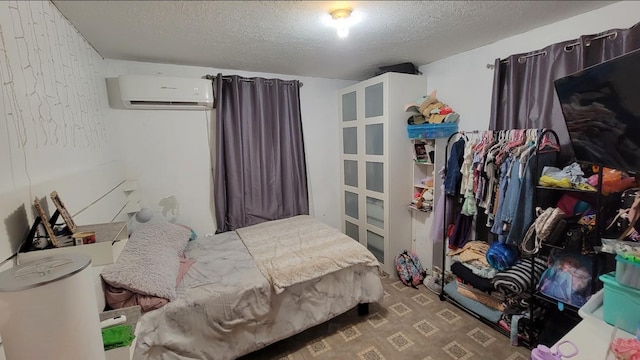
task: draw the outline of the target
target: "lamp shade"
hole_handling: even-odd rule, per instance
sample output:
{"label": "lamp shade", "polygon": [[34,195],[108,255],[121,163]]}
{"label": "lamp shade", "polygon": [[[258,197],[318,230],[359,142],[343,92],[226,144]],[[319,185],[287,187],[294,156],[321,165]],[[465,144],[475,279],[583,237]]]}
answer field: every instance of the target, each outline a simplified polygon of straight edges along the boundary
{"label": "lamp shade", "polygon": [[12,360],[42,359],[61,360],[101,360],[105,359],[94,283],[92,279],[91,260],[89,256],[84,254],[66,254],[43,258],[25,263],[0,273],[0,307],[5,315],[1,318],[0,329],[6,358]]}

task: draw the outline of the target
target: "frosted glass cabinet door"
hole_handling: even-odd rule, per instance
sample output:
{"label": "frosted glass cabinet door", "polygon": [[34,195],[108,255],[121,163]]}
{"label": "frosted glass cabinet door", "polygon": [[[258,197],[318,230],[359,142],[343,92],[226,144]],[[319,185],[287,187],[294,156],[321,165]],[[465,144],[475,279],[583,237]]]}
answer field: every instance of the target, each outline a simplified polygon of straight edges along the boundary
{"label": "frosted glass cabinet door", "polygon": [[349,186],[358,187],[358,166],[357,161],[353,160],[344,160],[344,184]]}
{"label": "frosted glass cabinet door", "polygon": [[344,127],[343,130],[343,148],[344,154],[357,154],[357,127]]}
{"label": "frosted glass cabinet door", "polygon": [[345,231],[346,235],[352,238],[357,241],[359,241],[359,226],[352,223],[348,221],[345,221]]}
{"label": "frosted glass cabinet door", "polygon": [[383,105],[383,83],[379,83],[372,85],[365,88],[365,118],[375,117],[378,116],[382,116],[384,112]]}
{"label": "frosted glass cabinet door", "polygon": [[357,120],[356,92],[355,91],[348,93],[342,95],[342,121],[352,121]]}
{"label": "frosted glass cabinet door", "polygon": [[384,230],[384,201],[382,200],[370,197],[366,198],[367,223],[377,227]]}
{"label": "frosted glass cabinet door", "polygon": [[366,162],[366,189],[371,191],[375,191],[380,193],[384,193],[384,164],[380,162]]}
{"label": "frosted glass cabinet door", "polygon": [[384,155],[383,144],[383,136],[384,126],[381,122],[380,124],[373,124],[365,126],[365,139],[366,155]]}
{"label": "frosted glass cabinet door", "polygon": [[346,191],[345,192],[345,214],[355,219],[359,219],[358,204],[358,194],[352,192]]}
{"label": "frosted glass cabinet door", "polygon": [[384,263],[384,237],[377,234],[368,230],[367,231],[367,246],[368,250],[372,252],[379,262]]}

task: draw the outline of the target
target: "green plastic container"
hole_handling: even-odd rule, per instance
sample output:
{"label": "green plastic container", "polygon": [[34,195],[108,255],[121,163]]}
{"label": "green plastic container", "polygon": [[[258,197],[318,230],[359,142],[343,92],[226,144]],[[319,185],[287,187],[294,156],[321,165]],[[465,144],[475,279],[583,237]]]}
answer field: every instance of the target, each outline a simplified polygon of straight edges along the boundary
{"label": "green plastic container", "polygon": [[617,327],[631,334],[635,334],[637,329],[640,324],[640,290],[620,284],[616,280],[614,271],[613,273],[604,274],[599,277],[604,284],[603,317],[605,322],[609,324]]}
{"label": "green plastic container", "polygon": [[636,289],[640,289],[640,263],[636,263],[626,259],[619,255],[616,255],[616,279],[619,284],[625,285]]}

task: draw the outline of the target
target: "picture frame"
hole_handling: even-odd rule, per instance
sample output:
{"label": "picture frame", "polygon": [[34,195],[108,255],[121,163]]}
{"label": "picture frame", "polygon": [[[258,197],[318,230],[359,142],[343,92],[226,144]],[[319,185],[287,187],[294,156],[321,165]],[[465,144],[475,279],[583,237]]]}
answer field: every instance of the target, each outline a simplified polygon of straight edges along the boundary
{"label": "picture frame", "polygon": [[414,160],[417,162],[429,162],[431,161],[428,153],[427,148],[425,143],[420,142],[414,144]]}
{"label": "picture frame", "polygon": [[42,207],[40,199],[37,197],[35,197],[34,202],[34,207],[37,213],[41,220],[41,223],[44,227],[47,234],[50,239],[53,246],[58,248],[58,243],[52,227],[48,220],[46,215]]}
{"label": "picture frame", "polygon": [[52,191],[50,195],[51,199],[59,213],[62,217],[65,223],[72,234],[76,232],[77,226],[73,219],[69,213],[61,199],[56,191]]}

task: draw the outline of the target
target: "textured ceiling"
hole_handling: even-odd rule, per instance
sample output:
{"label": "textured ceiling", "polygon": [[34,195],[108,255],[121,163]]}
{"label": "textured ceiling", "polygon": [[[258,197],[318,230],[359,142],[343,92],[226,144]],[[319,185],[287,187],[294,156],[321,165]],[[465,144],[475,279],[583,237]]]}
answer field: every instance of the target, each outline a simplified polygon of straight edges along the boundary
{"label": "textured ceiling", "polygon": [[[371,77],[379,66],[409,61],[421,65],[607,5],[614,1],[365,1],[343,2],[306,1],[58,1],[53,2],[104,58],[203,66],[230,69],[355,80]],[[349,5],[361,16],[360,22],[351,28],[350,35],[345,39],[338,38],[334,29],[323,24],[322,17],[340,4]]]}

